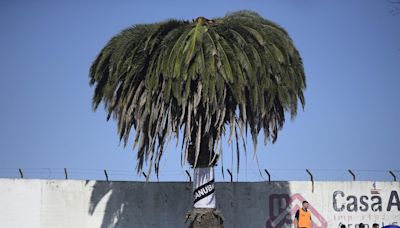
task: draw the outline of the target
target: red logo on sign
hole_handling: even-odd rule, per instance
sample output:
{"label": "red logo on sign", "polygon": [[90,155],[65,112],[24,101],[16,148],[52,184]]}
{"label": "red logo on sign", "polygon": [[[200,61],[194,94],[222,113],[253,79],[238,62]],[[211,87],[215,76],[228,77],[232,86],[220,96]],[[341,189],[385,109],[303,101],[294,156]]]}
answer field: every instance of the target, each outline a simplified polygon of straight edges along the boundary
{"label": "red logo on sign", "polygon": [[[296,213],[301,207],[302,203],[305,199],[300,194],[296,193],[290,197],[288,194],[271,194],[269,198],[269,217],[266,224],[266,228],[273,228],[282,227],[285,225],[289,225],[293,223],[293,218]],[[312,219],[312,227],[327,228],[327,222],[319,212],[311,205],[307,208],[310,210]]]}

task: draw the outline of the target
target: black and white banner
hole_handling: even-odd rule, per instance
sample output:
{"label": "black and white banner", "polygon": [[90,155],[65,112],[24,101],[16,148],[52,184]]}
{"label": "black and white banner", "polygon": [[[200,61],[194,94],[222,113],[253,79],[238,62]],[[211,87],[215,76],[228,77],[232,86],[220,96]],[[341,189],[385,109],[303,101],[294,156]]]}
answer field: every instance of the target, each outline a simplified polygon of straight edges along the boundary
{"label": "black and white banner", "polygon": [[194,183],[193,187],[194,187],[193,191],[194,201],[194,208],[215,208],[216,206],[215,192],[214,179],[214,171],[213,167],[208,167],[206,168],[195,168],[194,171]]}

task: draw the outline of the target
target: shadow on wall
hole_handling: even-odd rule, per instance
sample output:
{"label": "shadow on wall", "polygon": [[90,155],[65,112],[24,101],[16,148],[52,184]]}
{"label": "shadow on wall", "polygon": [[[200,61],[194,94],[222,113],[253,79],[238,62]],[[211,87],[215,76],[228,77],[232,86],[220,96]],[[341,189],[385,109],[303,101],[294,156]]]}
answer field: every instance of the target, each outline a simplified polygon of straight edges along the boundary
{"label": "shadow on wall", "polygon": [[90,202],[89,212],[92,216],[104,197],[108,197],[108,200],[100,207],[104,207],[104,216],[102,220],[101,228],[108,228],[113,227],[117,228],[134,227],[183,227],[184,217],[191,206],[191,185],[188,183],[181,183],[127,182],[112,182],[98,181],[94,184]]}
{"label": "shadow on wall", "polygon": [[291,196],[289,182],[279,181],[273,182],[259,182],[253,183],[245,182],[239,183],[217,183],[216,188],[216,193],[218,208],[220,208],[225,218],[225,227],[230,228],[257,227],[275,228],[276,227],[290,227],[292,223],[289,205]]}
{"label": "shadow on wall", "polygon": [[[170,227],[183,228],[188,226],[184,222],[185,215],[192,207],[192,187],[190,183],[177,182],[159,183],[151,182],[147,183],[141,182],[111,182],[97,181],[93,186],[93,190],[91,195],[89,211],[91,215],[98,212],[96,209],[104,202],[104,216],[102,220],[101,228],[116,227],[114,228],[137,227],[145,228],[148,227],[161,228]],[[291,194],[288,182],[264,182],[248,183],[235,182],[231,183],[216,183],[216,192],[217,206],[223,213],[225,220],[225,227],[229,228],[258,227],[264,227],[268,228],[289,226],[291,222],[289,203]],[[104,200],[107,196],[109,200]]]}

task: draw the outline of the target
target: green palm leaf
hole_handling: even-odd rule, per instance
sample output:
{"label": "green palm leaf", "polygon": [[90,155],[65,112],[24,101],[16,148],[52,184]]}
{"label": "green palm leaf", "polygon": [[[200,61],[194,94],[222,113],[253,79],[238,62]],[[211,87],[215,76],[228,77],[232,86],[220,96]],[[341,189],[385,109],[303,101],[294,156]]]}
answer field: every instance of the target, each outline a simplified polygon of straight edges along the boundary
{"label": "green palm leaf", "polygon": [[305,75],[301,58],[291,39],[285,30],[276,24],[251,11],[239,11],[211,20],[201,17],[191,22],[183,20],[168,20],[161,23],[136,25],[125,30],[111,39],[101,51],[90,68],[90,85],[94,86],[93,108],[97,109],[99,104],[103,103],[108,113],[108,119],[112,116],[118,123],[118,133],[126,146],[132,128],[135,132],[134,145],[137,149],[137,170],[141,171],[145,162],[149,162],[150,173],[153,163],[157,174],[165,143],[173,136],[182,141],[182,162],[188,161],[192,166],[201,167],[214,165],[221,151],[216,149],[225,133],[226,125],[230,126],[231,133],[228,142],[235,135],[237,146],[237,153],[239,153],[239,137],[244,141],[248,128],[253,139],[254,153],[257,143],[257,136],[260,130],[264,130],[265,144],[269,141],[275,142],[285,122],[285,112],[289,112],[292,118],[296,117],[298,101],[304,107],[305,101],[303,92],[306,87]]}

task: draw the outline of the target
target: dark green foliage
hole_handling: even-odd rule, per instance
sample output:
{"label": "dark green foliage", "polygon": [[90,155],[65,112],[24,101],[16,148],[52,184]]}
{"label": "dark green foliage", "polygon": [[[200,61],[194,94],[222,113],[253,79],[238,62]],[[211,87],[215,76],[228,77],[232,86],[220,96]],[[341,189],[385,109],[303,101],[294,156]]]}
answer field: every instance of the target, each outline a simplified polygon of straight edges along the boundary
{"label": "dark green foliage", "polygon": [[[229,143],[234,135],[238,144],[238,137],[244,138],[249,128],[255,149],[259,131],[263,129],[266,143],[271,139],[274,143],[285,120],[285,111],[290,112],[292,118],[296,117],[298,100],[304,108],[305,102],[303,92],[306,86],[305,77],[301,58],[292,41],[284,29],[251,11],[240,11],[228,14],[224,17],[210,20],[200,17],[193,21],[173,20],[152,24],[136,25],[123,31],[111,39],[99,54],[90,69],[90,84],[95,87],[93,102],[94,110],[103,101],[109,117],[113,116],[117,121],[120,138],[127,144],[131,128],[135,130],[134,146],[138,149],[138,172],[142,169],[144,162],[150,162],[150,172],[153,163],[157,173],[165,142],[173,135],[178,139],[182,139],[182,147],[183,162],[192,157],[192,166],[197,166],[200,153],[212,153],[212,156],[206,156],[210,165],[221,152],[220,141],[225,132],[225,127],[230,125]],[[204,149],[203,143],[208,143],[208,151]],[[179,138],[179,130],[183,131],[183,136]]]}

